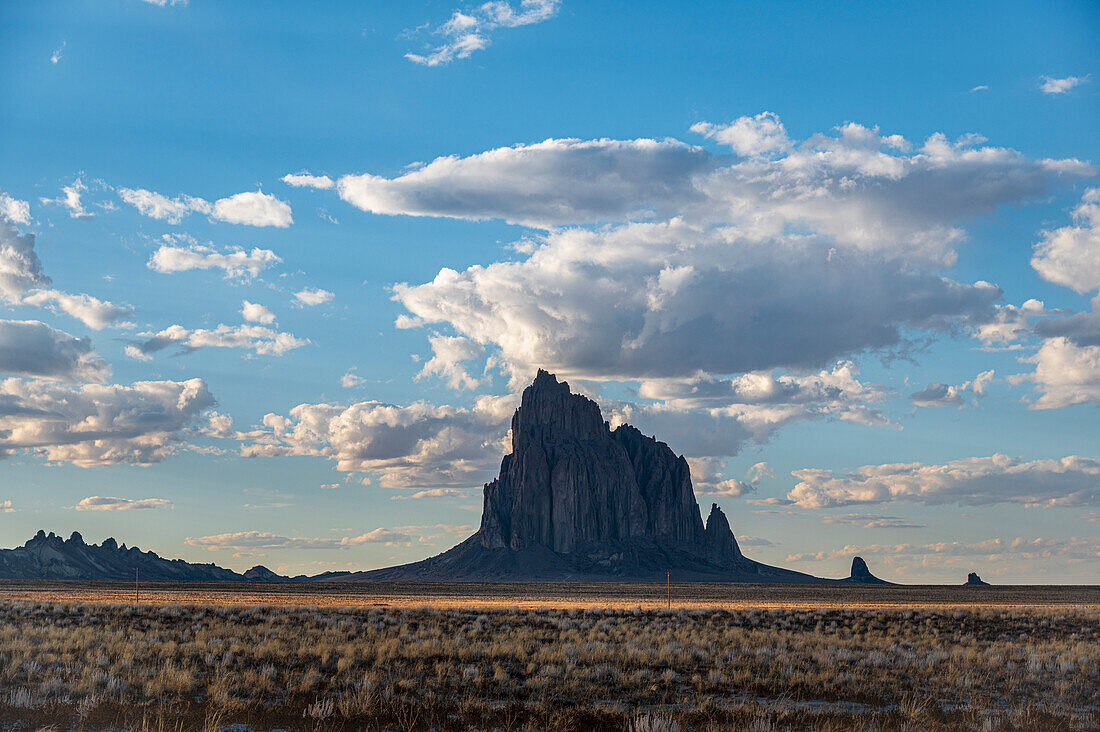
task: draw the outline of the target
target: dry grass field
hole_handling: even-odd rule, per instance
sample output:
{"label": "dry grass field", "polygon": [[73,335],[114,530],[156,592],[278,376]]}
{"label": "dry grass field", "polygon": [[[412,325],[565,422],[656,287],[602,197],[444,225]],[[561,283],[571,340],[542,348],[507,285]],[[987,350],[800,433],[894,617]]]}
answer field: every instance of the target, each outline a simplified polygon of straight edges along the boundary
{"label": "dry grass field", "polygon": [[214,585],[143,588],[141,605],[134,605],[132,586],[3,582],[0,595],[0,728],[111,730],[269,729],[318,730],[695,730],[997,730],[1100,729],[1100,592],[1095,588],[899,588],[673,585],[674,607],[665,609],[665,586],[611,585]]}

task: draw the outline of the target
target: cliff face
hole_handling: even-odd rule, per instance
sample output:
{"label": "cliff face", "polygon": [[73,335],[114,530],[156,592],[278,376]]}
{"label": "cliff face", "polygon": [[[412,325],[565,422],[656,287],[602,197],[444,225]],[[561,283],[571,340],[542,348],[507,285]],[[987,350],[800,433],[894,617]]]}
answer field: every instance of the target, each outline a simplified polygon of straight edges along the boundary
{"label": "cliff face", "polygon": [[857,556],[852,559],[852,565],[849,577],[839,581],[854,584],[870,584],[887,585],[893,583],[880,579],[871,573],[865,561],[862,557]]}
{"label": "cliff face", "polygon": [[686,462],[665,445],[625,424],[611,432],[595,402],[570,392],[568,384],[541,370],[532,384],[523,392],[521,405],[512,419],[512,453],[503,459],[500,476],[485,487],[483,520],[477,539],[484,548],[507,548],[517,551],[536,546],[548,548],[559,554],[571,554],[593,545],[639,540],[675,545],[726,566],[735,558],[736,545],[724,516],[715,505],[718,518],[713,535],[704,530]]}
{"label": "cliff face", "polygon": [[712,504],[711,512],[707,522],[705,537],[705,554],[708,561],[720,567],[735,567],[743,558],[727,519],[717,504]]}
{"label": "cliff face", "polygon": [[666,445],[626,424],[611,431],[595,402],[570,392],[568,384],[542,370],[522,394],[520,407],[512,418],[511,453],[503,458],[498,478],[485,485],[482,522],[478,533],[443,554],[411,564],[349,575],[346,579],[392,581],[664,580],[668,571],[678,580],[777,582],[822,582],[815,577],[754,562],[741,554],[725,514],[714,504],[705,526],[693,491],[688,463]]}

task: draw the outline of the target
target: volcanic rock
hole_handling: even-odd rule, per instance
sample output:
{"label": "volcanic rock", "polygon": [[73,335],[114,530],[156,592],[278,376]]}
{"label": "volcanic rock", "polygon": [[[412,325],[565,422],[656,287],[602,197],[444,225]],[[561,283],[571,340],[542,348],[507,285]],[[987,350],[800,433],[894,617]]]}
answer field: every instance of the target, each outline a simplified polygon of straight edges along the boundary
{"label": "volcanic rock", "polygon": [[744,558],[725,515],[715,503],[704,526],[693,490],[687,461],[664,444],[626,424],[611,430],[594,401],[571,392],[567,383],[542,370],[524,391],[511,423],[511,453],[503,458],[498,478],[485,485],[481,528],[467,540],[441,555],[408,565],[350,575],[345,579],[446,581],[507,580],[664,579],[667,571],[679,580],[803,582],[823,581],[805,574],[772,567]]}
{"label": "volcanic rock", "polygon": [[885,585],[892,584],[873,575],[870,571],[865,561],[862,557],[857,556],[852,559],[852,565],[849,577],[839,581],[842,582],[856,584],[872,584]]}
{"label": "volcanic rock", "polygon": [[983,581],[978,574],[974,572],[969,572],[967,580],[965,583],[966,586],[990,586],[988,582]]}

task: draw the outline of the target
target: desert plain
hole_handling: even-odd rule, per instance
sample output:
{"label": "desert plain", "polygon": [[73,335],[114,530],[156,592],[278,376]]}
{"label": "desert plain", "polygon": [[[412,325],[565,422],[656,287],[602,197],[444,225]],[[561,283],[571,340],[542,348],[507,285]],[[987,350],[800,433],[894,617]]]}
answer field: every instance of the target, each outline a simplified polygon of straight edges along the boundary
{"label": "desert plain", "polygon": [[427,584],[335,583],[163,584],[6,582],[0,585],[0,715],[4,729],[143,730],[727,730],[1083,730],[1100,728],[1100,590],[1096,587],[865,587],[719,584]]}

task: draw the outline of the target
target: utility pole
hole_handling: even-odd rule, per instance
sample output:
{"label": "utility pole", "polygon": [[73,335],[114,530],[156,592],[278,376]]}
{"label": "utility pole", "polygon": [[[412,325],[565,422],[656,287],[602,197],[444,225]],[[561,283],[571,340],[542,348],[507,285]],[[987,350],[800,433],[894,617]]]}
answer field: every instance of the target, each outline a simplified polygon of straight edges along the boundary
{"label": "utility pole", "polygon": [[140,604],[139,574],[139,569],[135,567],[135,605]]}
{"label": "utility pole", "polygon": [[666,574],[667,600],[667,606],[670,611],[671,608],[671,599],[670,576],[670,571],[667,571]]}

